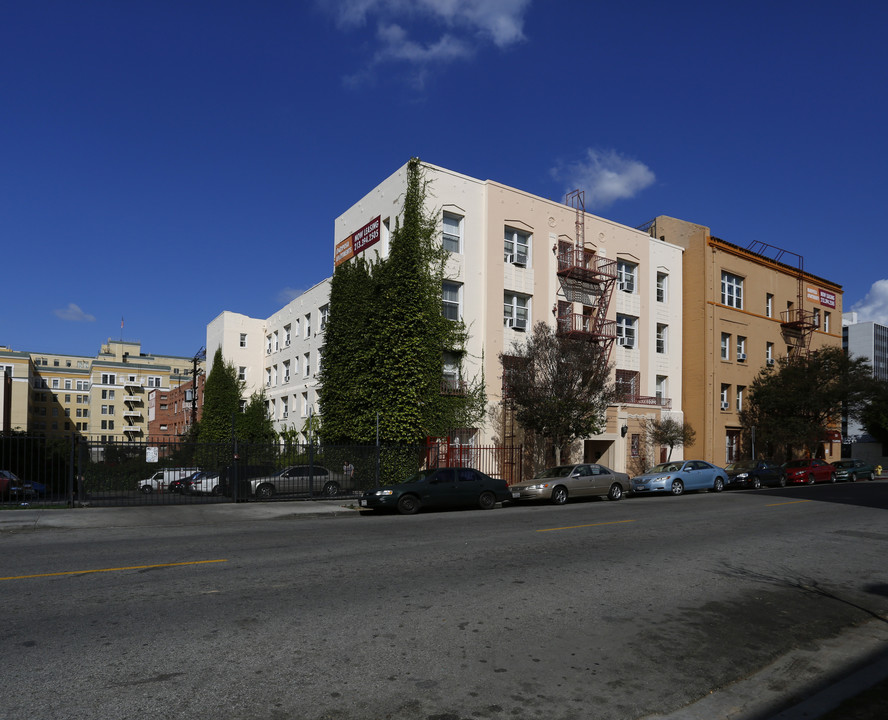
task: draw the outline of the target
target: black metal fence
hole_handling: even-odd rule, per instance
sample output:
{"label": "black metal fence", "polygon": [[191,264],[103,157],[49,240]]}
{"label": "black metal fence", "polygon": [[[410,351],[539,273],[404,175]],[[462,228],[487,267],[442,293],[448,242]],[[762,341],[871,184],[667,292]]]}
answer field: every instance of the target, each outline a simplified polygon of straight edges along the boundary
{"label": "black metal fence", "polygon": [[513,484],[521,479],[521,447],[450,445],[445,441],[431,441],[422,445],[353,445],[257,444],[238,442],[214,444],[187,443],[176,440],[113,443],[12,435],[0,437],[0,472],[14,476],[5,482],[0,476],[0,502],[6,506],[26,504],[31,506],[130,505],[241,502],[257,500],[336,498],[352,498],[375,485],[399,483],[422,468],[451,466],[472,467]]}

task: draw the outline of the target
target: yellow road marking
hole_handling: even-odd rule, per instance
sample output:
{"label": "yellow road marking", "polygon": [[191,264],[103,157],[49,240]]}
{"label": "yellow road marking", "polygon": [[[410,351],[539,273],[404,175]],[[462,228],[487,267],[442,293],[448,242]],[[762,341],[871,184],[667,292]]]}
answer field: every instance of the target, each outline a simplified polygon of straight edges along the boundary
{"label": "yellow road marking", "polygon": [[798,500],[796,501],[791,501],[779,503],[769,504],[765,507],[770,507],[790,504],[794,504],[812,502],[811,500]]}
{"label": "yellow road marking", "polygon": [[213,563],[227,562],[227,559],[182,562],[147,565],[96,569],[73,571],[68,571],[20,576],[0,577],[0,581],[9,580],[27,579],[69,575],[79,575],[93,573],[114,572],[119,571],[149,569]]}
{"label": "yellow road marking", "polygon": [[590,527],[609,525],[628,523],[635,522],[635,520],[624,520],[620,521],[615,521],[581,525],[541,529],[537,530],[537,532],[543,532]]}

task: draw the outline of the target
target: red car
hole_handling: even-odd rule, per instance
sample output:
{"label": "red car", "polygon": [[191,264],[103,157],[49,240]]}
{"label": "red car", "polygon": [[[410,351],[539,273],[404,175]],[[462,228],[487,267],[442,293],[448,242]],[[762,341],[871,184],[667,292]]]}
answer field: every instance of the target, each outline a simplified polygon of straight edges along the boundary
{"label": "red car", "polygon": [[800,459],[787,462],[783,465],[786,472],[787,483],[802,484],[812,484],[816,482],[836,482],[836,470],[834,466],[819,459]]}

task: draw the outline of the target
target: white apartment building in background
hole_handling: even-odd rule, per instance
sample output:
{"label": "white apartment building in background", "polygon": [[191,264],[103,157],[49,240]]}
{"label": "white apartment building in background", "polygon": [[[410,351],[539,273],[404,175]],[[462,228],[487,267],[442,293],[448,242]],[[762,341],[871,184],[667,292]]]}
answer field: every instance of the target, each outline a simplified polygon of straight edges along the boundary
{"label": "white apartment building in background", "polygon": [[[556,328],[560,318],[577,318],[580,331],[589,307],[559,279],[559,254],[577,244],[578,218],[581,219],[584,251],[606,261],[617,273],[606,316],[617,337],[610,356],[623,400],[608,411],[606,428],[600,435],[583,442],[583,461],[599,461],[623,471],[637,452],[644,419],[669,415],[682,422],[682,249],[636,229],[586,213],[578,214],[575,208],[491,181],[473,178],[423,162],[428,188],[427,211],[437,214],[442,242],[450,254],[441,296],[444,315],[465,321],[470,336],[464,356],[442,355],[442,375],[447,381],[485,377],[488,401],[493,406],[502,400],[500,353],[507,353],[514,343],[523,343],[535,323],[542,321]],[[356,252],[387,257],[391,232],[401,211],[407,178],[406,163],[336,219],[334,252],[337,262],[346,262]],[[461,432],[460,442],[489,445],[496,433],[491,418],[486,426]]]}
{"label": "white apartment building in background", "polygon": [[207,363],[210,369],[217,348],[221,348],[224,359],[235,367],[239,378],[245,383],[243,403],[255,392],[264,390],[268,414],[278,432],[290,429],[302,431],[310,414],[317,412],[317,378],[322,361],[324,332],[329,306],[330,282],[329,277],[306,291],[268,318],[261,320],[226,310],[208,324],[206,333]]}
{"label": "white apartment building in background", "polygon": [[[874,378],[888,383],[888,327],[875,322],[858,322],[856,312],[843,313],[843,347],[850,356],[864,358],[871,364]],[[876,442],[856,420],[843,417],[842,435],[846,449],[850,449],[851,457],[888,467],[888,448],[883,447],[881,443]]]}

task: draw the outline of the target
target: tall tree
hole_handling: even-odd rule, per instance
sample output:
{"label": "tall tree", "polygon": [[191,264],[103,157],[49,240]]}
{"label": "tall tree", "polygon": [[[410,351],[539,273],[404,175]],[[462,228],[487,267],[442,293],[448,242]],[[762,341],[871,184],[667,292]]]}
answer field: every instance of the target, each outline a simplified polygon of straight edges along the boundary
{"label": "tall tree", "polygon": [[861,412],[860,419],[867,432],[880,443],[888,444],[888,382],[877,380],[874,384],[872,395]]}
{"label": "tall tree", "polygon": [[251,395],[243,411],[236,416],[236,430],[238,439],[248,442],[270,444],[277,441],[278,435],[274,428],[274,424],[268,414],[266,397],[263,389],[259,392]]}
{"label": "tall tree", "polygon": [[390,240],[388,257],[369,263],[359,259],[339,265],[334,272],[319,396],[322,417],[321,434],[327,442],[369,442],[375,438],[377,413],[382,440],[411,443],[430,435],[446,435],[451,428],[474,426],[483,414],[485,403],[482,382],[466,383],[458,393],[442,394],[443,352],[463,353],[467,336],[463,322],[446,319],[442,312],[442,292],[447,254],[439,239],[439,216],[426,211],[427,186],[418,157],[409,161],[402,217],[396,221]]}
{"label": "tall tree", "polygon": [[675,447],[692,446],[696,438],[696,432],[688,422],[681,422],[671,417],[667,416],[660,418],[648,418],[644,423],[644,431],[648,442],[655,446],[669,446],[669,451],[667,461],[671,459],[672,453]]}
{"label": "tall tree", "polygon": [[238,379],[236,369],[229,363],[225,362],[220,347],[215,352],[212,365],[204,387],[204,401],[201,419],[198,425],[197,437],[200,443],[221,443],[230,441],[232,434],[232,421],[240,412],[242,385]]}
{"label": "tall tree", "polygon": [[514,405],[516,418],[522,427],[549,440],[554,448],[556,464],[560,464],[562,451],[577,439],[599,433],[603,429],[607,407],[615,399],[616,389],[609,380],[610,367],[602,362],[596,362],[592,356],[596,349],[587,342],[557,335],[545,322],[537,322],[525,344],[514,343],[510,355],[500,354],[511,401]]}
{"label": "tall tree", "polygon": [[752,383],[744,409],[740,413],[740,421],[748,436],[755,427],[756,445],[765,449],[766,454],[778,457],[800,451],[815,455],[818,446],[827,439],[829,427],[837,422],[844,408],[850,417],[858,417],[872,393],[873,383],[871,368],[863,358],[851,358],[839,347],[825,347],[804,357],[780,358],[775,366],[765,366]]}

